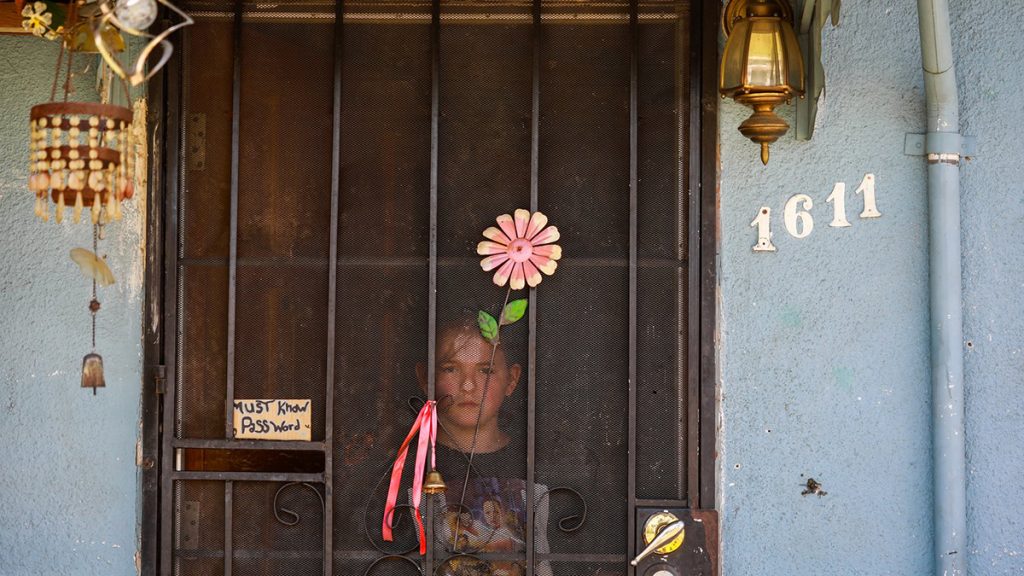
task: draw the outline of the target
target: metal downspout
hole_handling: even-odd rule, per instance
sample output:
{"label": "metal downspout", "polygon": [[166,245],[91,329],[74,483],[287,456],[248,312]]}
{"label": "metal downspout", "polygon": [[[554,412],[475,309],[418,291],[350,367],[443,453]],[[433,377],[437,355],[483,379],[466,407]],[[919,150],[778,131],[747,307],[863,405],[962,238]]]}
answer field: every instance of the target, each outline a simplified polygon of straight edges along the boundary
{"label": "metal downspout", "polygon": [[959,171],[961,140],[959,132],[958,97],[952,52],[948,2],[944,0],[918,0],[918,6],[927,113],[926,148],[929,206],[930,265],[930,312],[933,450],[935,574],[939,576],[966,576],[966,485],[964,405]]}

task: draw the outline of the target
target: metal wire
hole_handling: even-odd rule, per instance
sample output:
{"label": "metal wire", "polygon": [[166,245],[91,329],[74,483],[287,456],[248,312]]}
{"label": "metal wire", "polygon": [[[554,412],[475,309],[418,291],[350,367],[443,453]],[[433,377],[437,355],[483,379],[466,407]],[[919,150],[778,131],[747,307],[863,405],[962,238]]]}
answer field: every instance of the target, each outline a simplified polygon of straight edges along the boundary
{"label": "metal wire", "polygon": [[[96,317],[99,307],[99,303],[97,299],[97,282],[94,274],[93,276],[92,283],[92,288],[90,305],[92,332],[92,351],[95,352],[96,346]],[[97,259],[99,259],[98,248],[99,224],[93,224],[93,253]],[[95,209],[95,201],[92,209]],[[95,387],[94,392],[95,395]]]}

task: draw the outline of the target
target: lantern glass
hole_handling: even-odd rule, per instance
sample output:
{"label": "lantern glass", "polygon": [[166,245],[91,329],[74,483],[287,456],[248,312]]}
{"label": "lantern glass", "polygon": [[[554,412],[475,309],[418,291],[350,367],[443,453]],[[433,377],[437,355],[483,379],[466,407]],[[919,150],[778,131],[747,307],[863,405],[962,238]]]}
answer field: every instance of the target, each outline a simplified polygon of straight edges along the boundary
{"label": "lantern glass", "polygon": [[775,107],[787,102],[794,96],[802,96],[804,92],[804,75],[802,54],[791,23],[792,9],[786,0],[730,0],[724,11],[724,24],[728,38],[723,54],[720,75],[720,94],[753,109],[753,114],[739,126],[740,133],[761,145],[761,160],[766,165],[769,158],[769,145],[788,131],[789,125],[774,112]]}
{"label": "lantern glass", "polygon": [[768,91],[796,94],[803,94],[803,64],[796,36],[791,24],[776,14],[776,4],[769,2],[750,4],[748,17],[736,21],[728,38],[722,61],[721,86],[722,92],[731,95],[737,92]]}

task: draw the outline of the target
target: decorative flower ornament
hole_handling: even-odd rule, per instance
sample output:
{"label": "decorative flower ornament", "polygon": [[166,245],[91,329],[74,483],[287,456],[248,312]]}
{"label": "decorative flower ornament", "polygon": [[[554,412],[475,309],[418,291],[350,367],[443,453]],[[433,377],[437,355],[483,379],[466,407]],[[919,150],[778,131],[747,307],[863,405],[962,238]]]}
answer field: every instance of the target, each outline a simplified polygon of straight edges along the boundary
{"label": "decorative flower ornament", "polygon": [[21,13],[24,18],[22,25],[25,30],[39,37],[45,37],[48,39],[53,39],[57,37],[56,33],[51,27],[53,20],[53,15],[47,11],[48,7],[44,2],[38,1],[31,4],[26,4]]}
{"label": "decorative flower ornament", "polygon": [[503,213],[496,220],[499,227],[488,227],[482,235],[489,239],[478,243],[477,253],[482,256],[481,266],[484,271],[497,270],[492,279],[498,287],[509,283],[512,290],[521,290],[527,285],[535,288],[542,280],[541,272],[552,276],[562,255],[560,246],[554,244],[560,237],[556,226],[547,227],[548,219],[543,213],[517,209],[512,216]]}

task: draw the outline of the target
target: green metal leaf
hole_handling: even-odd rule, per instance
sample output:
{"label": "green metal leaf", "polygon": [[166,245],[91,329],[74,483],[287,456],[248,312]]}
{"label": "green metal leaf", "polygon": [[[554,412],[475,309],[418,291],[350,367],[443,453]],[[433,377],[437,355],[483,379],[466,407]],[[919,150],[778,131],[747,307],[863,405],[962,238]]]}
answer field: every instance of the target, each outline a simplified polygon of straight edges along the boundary
{"label": "green metal leaf", "polygon": [[507,303],[502,313],[501,324],[506,325],[512,324],[522,318],[526,312],[528,300],[526,299],[517,299]]}
{"label": "green metal leaf", "polygon": [[478,312],[478,323],[482,337],[489,342],[493,344],[497,342],[499,328],[497,321],[493,316],[482,310]]}

